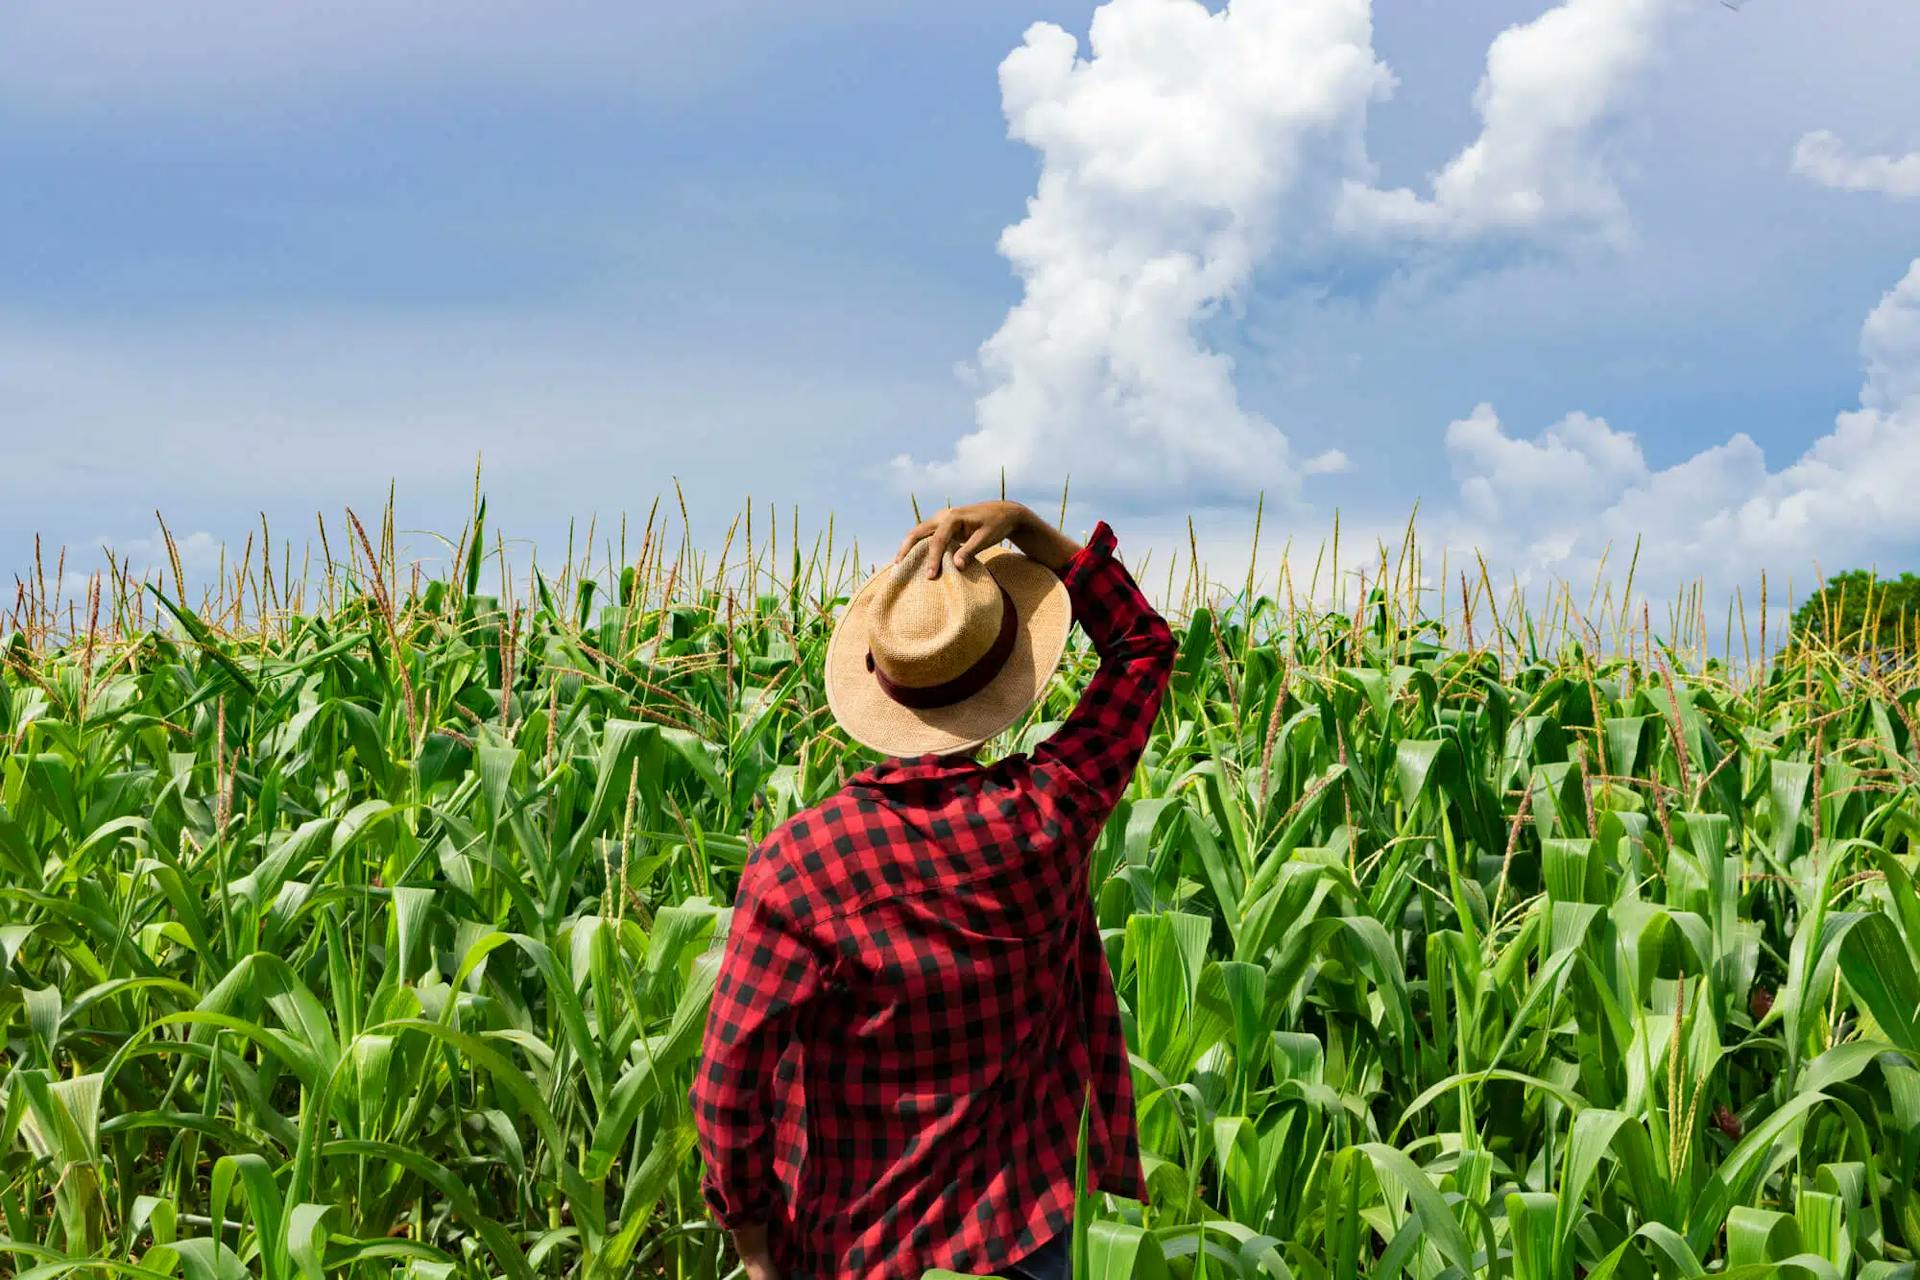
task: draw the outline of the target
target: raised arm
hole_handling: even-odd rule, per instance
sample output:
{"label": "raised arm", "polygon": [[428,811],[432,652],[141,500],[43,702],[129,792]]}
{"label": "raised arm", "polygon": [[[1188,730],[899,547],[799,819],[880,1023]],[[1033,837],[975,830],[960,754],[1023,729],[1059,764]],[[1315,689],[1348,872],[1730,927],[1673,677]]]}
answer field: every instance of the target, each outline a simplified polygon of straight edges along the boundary
{"label": "raised arm", "polygon": [[928,576],[940,572],[942,548],[957,542],[954,563],[962,566],[978,549],[1010,539],[1024,554],[1058,573],[1069,591],[1074,616],[1100,656],[1102,664],[1071,715],[1030,757],[1034,765],[1053,765],[1078,782],[1091,810],[1103,821],[1125,787],[1143,751],[1167,685],[1176,650],[1171,631],[1114,554],[1115,536],[1106,521],[1099,522],[1086,545],[1079,545],[1023,505],[1002,500],[946,509],[911,529],[896,552],[895,562],[921,537],[932,539]]}
{"label": "raised arm", "polygon": [[1059,571],[1071,598],[1074,619],[1086,633],[1100,657],[1101,665],[1066,721],[1031,753],[1034,765],[1058,765],[1085,786],[1101,821],[1117,802],[1136,768],[1162,701],[1177,650],[1169,625],[1152,607],[1123,564],[1113,554],[1116,538],[1105,521],[1100,521],[1085,546],[1076,551]]}

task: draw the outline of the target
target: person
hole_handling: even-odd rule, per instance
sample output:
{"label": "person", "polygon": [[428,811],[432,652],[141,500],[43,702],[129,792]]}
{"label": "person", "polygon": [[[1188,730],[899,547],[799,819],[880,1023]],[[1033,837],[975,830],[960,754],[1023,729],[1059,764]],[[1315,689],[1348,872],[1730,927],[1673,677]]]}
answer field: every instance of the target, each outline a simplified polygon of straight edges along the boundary
{"label": "person", "polygon": [[[1116,536],[1103,520],[1081,546],[1018,503],[995,501],[946,510],[910,530],[894,557],[851,598],[827,646],[826,693],[833,715],[851,737],[884,755],[826,800],[781,822],[746,858],[690,1096],[705,1170],[700,1187],[716,1221],[730,1232],[749,1280],[917,1280],[927,1269],[1063,1280],[1068,1269],[1082,1108],[1091,1188],[1144,1200],[1128,1052],[1088,885],[1090,850],[1136,769],[1164,695],[1176,651],[1172,633],[1115,554]],[[1030,751],[983,763],[976,751],[1042,696],[1077,621],[1101,660],[1072,713]]]}

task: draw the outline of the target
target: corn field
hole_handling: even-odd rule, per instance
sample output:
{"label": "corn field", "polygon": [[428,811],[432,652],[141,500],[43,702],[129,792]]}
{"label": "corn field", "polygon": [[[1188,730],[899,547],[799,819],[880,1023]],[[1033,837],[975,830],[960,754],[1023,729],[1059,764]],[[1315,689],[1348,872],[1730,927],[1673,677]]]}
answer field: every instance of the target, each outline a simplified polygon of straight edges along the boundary
{"label": "corn field", "polygon": [[[183,1280],[664,1276],[719,1280],[737,1267],[701,1202],[687,1095],[737,872],[758,836],[871,761],[827,716],[819,671],[835,608],[864,574],[858,552],[744,513],[713,560],[657,508],[631,541],[589,532],[553,575],[512,568],[480,502],[439,571],[401,563],[391,520],[322,525],[313,550],[252,543],[192,600],[177,562],[144,580],[121,565],[67,600],[41,567],[21,575],[0,649],[0,1276],[181,1276]],[[1210,589],[1196,562],[1173,621],[1181,656],[1142,768],[1094,852],[1091,884],[1132,1047],[1150,1201],[1082,1197],[1094,1276],[1562,1280],[1702,1276],[1910,1278],[1920,1241],[1920,683],[1912,670],[1734,632],[1716,652],[1696,605],[1652,615],[1630,595],[1528,608],[1475,570],[1428,594],[1411,539],[1374,555],[1332,607],[1306,582]],[[1022,751],[1064,716],[1095,659],[1078,640],[1044,701],[993,749]]]}

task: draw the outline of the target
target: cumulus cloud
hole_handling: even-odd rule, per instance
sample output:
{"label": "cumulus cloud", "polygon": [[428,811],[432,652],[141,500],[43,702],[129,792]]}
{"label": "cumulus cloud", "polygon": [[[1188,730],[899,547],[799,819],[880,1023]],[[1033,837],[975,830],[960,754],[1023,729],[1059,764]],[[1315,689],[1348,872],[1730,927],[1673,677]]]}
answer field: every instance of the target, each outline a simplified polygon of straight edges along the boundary
{"label": "cumulus cloud", "polygon": [[1804,135],[1796,145],[1792,160],[1793,172],[1823,186],[1843,190],[1877,192],[1898,198],[1920,198],[1920,150],[1901,155],[1857,153],[1831,131],[1819,130]]}
{"label": "cumulus cloud", "polygon": [[1634,437],[1616,432],[1603,420],[1575,411],[1549,427],[1534,441],[1508,436],[1491,405],[1483,402],[1467,417],[1449,424],[1446,445],[1465,509],[1476,520],[1490,524],[1550,528],[1556,536],[1561,526],[1597,515],[1607,498],[1637,483],[1648,474],[1645,459]]}
{"label": "cumulus cloud", "polygon": [[1447,428],[1446,447],[1460,488],[1450,540],[1476,543],[1525,568],[1571,578],[1591,572],[1610,540],[1618,556],[1639,536],[1659,555],[1641,560],[1658,582],[1665,568],[1743,578],[1762,568],[1809,567],[1816,556],[1829,566],[1864,561],[1920,542],[1920,408],[1920,259],[1881,300],[1862,326],[1862,350],[1867,372],[1858,407],[1838,414],[1833,427],[1784,469],[1770,472],[1761,447],[1743,432],[1668,467],[1652,468],[1635,436],[1585,414],[1573,413],[1531,439],[1511,435],[1485,403]]}
{"label": "cumulus cloud", "polygon": [[1455,249],[1583,235],[1620,226],[1620,202],[1599,151],[1598,132],[1647,54],[1669,0],[1571,0],[1495,39],[1476,98],[1482,130],[1434,179],[1432,196],[1376,188],[1365,141],[1368,106],[1391,92],[1395,77],[1373,50],[1371,0],[1234,0],[1215,13],[1197,0],[1110,0],[1094,13],[1084,58],[1073,35],[1050,23],[1035,24],[999,69],[1009,135],[1039,152],[1040,178],[1023,220],[1005,230],[998,246],[1023,283],[1023,296],[977,354],[983,383],[972,430],[945,461],[894,460],[903,484],[953,492],[990,487],[1004,471],[1011,485],[1055,485],[1070,471],[1077,487],[1117,496],[1177,490],[1191,502],[1266,492],[1284,501],[1298,494],[1302,477],[1347,466],[1339,450],[1301,457],[1280,427],[1239,400],[1231,358],[1207,344],[1206,324],[1242,300],[1257,270],[1283,268],[1308,286],[1353,257],[1427,244]]}
{"label": "cumulus cloud", "polygon": [[1570,0],[1533,21],[1506,29],[1492,42],[1474,100],[1482,131],[1434,176],[1430,197],[1405,188],[1383,190],[1350,179],[1337,214],[1342,227],[1356,234],[1457,241],[1498,233],[1526,237],[1573,234],[1618,238],[1625,224],[1624,208],[1595,139],[1652,52],[1663,22],[1674,7],[1670,0]]}
{"label": "cumulus cloud", "polygon": [[1345,466],[1338,452],[1301,460],[1278,427],[1239,403],[1230,358],[1203,345],[1200,325],[1241,293],[1283,229],[1297,232],[1316,221],[1314,186],[1359,162],[1364,106],[1391,82],[1372,54],[1368,5],[1356,0],[1238,0],[1217,14],[1193,0],[1112,0],[1095,13],[1084,60],[1074,37],[1051,23],[1035,24],[999,70],[1010,134],[1040,152],[1042,173],[1024,219],[1004,232],[998,245],[1026,286],[1023,297],[978,354],[989,388],[977,403],[976,430],[960,441],[952,460],[922,467],[897,459],[908,480],[964,489],[990,485],[1004,467],[1011,482],[1054,482],[1067,473],[1111,492],[1291,490],[1302,473]]}
{"label": "cumulus cloud", "polygon": [[1863,327],[1862,344],[1868,375],[1861,402],[1866,408],[1889,412],[1920,395],[1920,260],[1916,260],[1902,281],[1881,300],[1868,317]]}

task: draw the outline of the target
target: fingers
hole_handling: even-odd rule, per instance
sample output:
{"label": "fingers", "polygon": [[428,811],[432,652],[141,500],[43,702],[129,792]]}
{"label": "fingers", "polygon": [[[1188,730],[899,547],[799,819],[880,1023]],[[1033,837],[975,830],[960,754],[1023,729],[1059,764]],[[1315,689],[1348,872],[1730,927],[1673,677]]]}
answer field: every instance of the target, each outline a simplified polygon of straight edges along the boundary
{"label": "fingers", "polygon": [[997,507],[1010,504],[975,504],[962,508],[948,508],[915,525],[904,537],[893,558],[894,563],[899,563],[916,543],[923,539],[930,540],[927,578],[937,578],[942,566],[945,551],[956,538],[963,540],[954,555],[954,566],[963,567],[974,559],[981,548],[996,544],[1008,536],[1014,521]]}
{"label": "fingers", "polygon": [[963,568],[970,563],[978,551],[984,547],[996,544],[1005,536],[993,526],[983,524],[972,531],[954,555],[955,568]]}
{"label": "fingers", "polygon": [[949,513],[943,513],[943,517],[935,520],[933,529],[928,536],[929,552],[927,578],[937,578],[941,569],[943,554],[954,533],[959,529],[959,522],[951,517]]}
{"label": "fingers", "polygon": [[907,534],[898,548],[894,557],[894,563],[898,563],[915,542],[931,533],[935,527],[937,522],[933,519],[928,519],[916,524]]}

